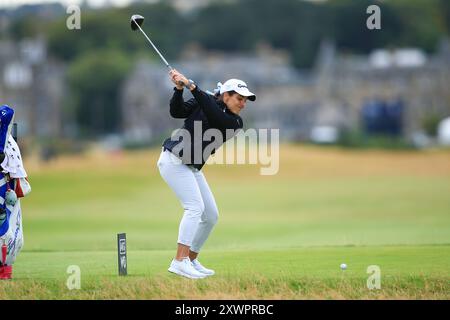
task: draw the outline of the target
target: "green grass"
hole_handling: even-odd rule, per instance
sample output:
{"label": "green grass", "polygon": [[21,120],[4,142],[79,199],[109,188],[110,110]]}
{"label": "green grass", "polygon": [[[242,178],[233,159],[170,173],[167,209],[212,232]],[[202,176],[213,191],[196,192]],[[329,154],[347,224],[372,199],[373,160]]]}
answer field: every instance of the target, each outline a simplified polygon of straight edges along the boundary
{"label": "green grass", "polygon": [[[14,279],[0,285],[0,298],[75,299],[222,299],[405,299],[448,299],[450,295],[450,154],[443,152],[412,152],[344,151],[332,148],[321,149],[286,145],[281,149],[280,172],[275,176],[260,176],[258,166],[207,166],[204,171],[218,204],[220,213],[219,222],[201,253],[202,262],[217,271],[217,276],[199,281],[182,280],[166,271],[175,251],[178,227],[182,213],[179,202],[160,177],[155,164],[159,151],[126,153],[120,156],[91,155],[81,160],[63,159],[44,165],[26,164],[33,190],[29,197],[22,200],[25,245],[14,266]],[[117,277],[116,233],[127,232],[129,277]],[[68,265],[78,265],[81,269],[81,289],[69,291],[66,286]],[[368,265],[378,265],[381,269],[381,290],[369,290],[366,286]],[[349,270],[340,271],[339,264],[346,262]]]}
{"label": "green grass", "polygon": [[[115,252],[110,251],[84,252],[23,252],[17,263],[15,280],[0,292],[10,298],[108,299],[113,298],[140,299],[188,299],[209,298],[213,299],[230,298],[254,299],[345,298],[355,299],[364,298],[449,298],[448,287],[448,273],[450,246],[387,246],[383,247],[333,247],[266,250],[228,250],[224,252],[206,250],[204,262],[215,267],[217,276],[196,282],[166,273],[167,263],[172,257],[173,252],[169,250],[137,251],[129,251],[129,276],[121,279],[117,276]],[[68,277],[67,268],[71,264],[79,265],[81,272],[81,290],[67,290],[66,283]],[[368,276],[367,267],[375,264],[381,268],[381,290],[369,290],[366,284]],[[348,270],[342,271],[338,266],[343,262],[348,263]],[[12,289],[12,293],[6,292],[7,288]]]}

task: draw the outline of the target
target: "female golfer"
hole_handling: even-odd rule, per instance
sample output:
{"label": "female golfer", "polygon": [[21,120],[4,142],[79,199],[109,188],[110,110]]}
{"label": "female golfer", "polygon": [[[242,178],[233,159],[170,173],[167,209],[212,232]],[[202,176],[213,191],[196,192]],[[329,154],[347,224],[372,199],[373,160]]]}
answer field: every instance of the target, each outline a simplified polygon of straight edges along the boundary
{"label": "female golfer", "polygon": [[[199,88],[192,80],[188,80],[184,75],[172,69],[169,73],[170,78],[175,85],[174,92],[170,102],[170,113],[172,117],[186,119],[182,128],[178,130],[178,134],[174,134],[164,141],[162,151],[157,164],[162,177],[174,192],[181,203],[184,211],[179,227],[177,252],[169,267],[168,271],[192,279],[202,278],[214,274],[214,271],[201,265],[197,258],[202,247],[218,219],[218,211],[214,197],[201,170],[210,155],[222,144],[231,137],[226,134],[227,129],[231,129],[235,132],[243,127],[243,123],[239,113],[245,106],[247,100],[255,101],[256,96],[248,90],[246,83],[237,79],[230,79],[222,85],[215,96],[206,93]],[[204,133],[209,129],[215,129],[223,135],[221,141],[214,141],[214,150],[210,148],[211,138],[203,139]],[[183,98],[183,90],[184,86],[191,91],[193,98],[185,102]]]}

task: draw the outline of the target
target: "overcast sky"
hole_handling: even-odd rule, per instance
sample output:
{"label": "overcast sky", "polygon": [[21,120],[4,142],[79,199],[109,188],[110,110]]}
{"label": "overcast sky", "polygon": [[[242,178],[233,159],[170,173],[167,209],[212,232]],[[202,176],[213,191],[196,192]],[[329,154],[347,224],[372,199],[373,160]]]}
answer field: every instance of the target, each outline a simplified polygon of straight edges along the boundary
{"label": "overcast sky", "polygon": [[[25,4],[50,3],[59,2],[67,6],[71,4],[76,4],[76,5],[80,4],[83,0],[0,0],[0,7],[14,7],[19,6]],[[93,6],[99,6],[103,5],[108,2],[115,5],[119,6],[123,6],[129,4],[133,0],[86,0]]]}
{"label": "overcast sky", "polygon": [[[57,2],[61,3],[66,6],[72,4],[76,4],[76,5],[80,4],[83,0],[0,0],[0,8],[9,7],[15,7],[26,4],[48,3]],[[136,0],[86,0],[91,6],[96,7],[104,5],[107,3],[117,6],[125,6]],[[159,0],[145,0],[148,2],[156,2]],[[311,1],[327,1],[325,0],[308,0]],[[184,0],[189,1],[191,0]]]}

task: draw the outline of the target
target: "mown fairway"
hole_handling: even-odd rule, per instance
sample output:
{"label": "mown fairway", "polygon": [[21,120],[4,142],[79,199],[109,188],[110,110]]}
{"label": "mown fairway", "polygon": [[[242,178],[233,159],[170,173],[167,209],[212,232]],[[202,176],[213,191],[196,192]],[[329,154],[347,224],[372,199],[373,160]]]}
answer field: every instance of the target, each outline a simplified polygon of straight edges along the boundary
{"label": "mown fairway", "polygon": [[[450,153],[443,151],[409,152],[358,151],[285,145],[280,149],[280,172],[274,176],[260,176],[258,165],[217,165],[205,167],[204,171],[218,204],[220,213],[219,222],[201,254],[201,261],[207,266],[215,269],[218,275],[204,280],[194,281],[179,278],[166,271],[175,251],[179,220],[182,214],[180,205],[172,192],[160,177],[156,165],[160,150],[109,155],[94,153],[78,158],[62,158],[46,164],[38,164],[29,158],[26,164],[33,190],[29,197],[22,201],[24,219],[25,245],[14,266],[14,279],[0,284],[0,298],[79,299],[214,299],[218,298],[237,299],[361,299],[450,299]],[[127,232],[129,277],[118,278],[117,271],[116,233]],[[81,289],[69,291],[66,286],[66,268],[77,264],[81,269]],[[378,265],[381,270],[381,290],[368,290],[366,285],[368,265]],[[342,272],[338,266],[344,261],[349,268]]]}

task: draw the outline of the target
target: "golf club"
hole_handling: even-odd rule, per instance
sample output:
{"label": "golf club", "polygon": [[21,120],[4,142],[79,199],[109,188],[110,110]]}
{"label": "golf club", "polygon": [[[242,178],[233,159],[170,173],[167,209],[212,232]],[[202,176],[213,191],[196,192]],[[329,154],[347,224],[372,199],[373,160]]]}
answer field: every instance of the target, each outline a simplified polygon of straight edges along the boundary
{"label": "golf club", "polygon": [[[130,25],[131,23],[131,29],[134,31],[139,29],[143,34],[162,60],[169,70],[173,69],[154,44],[141,27],[142,26],[144,21],[144,17],[136,14],[131,16]],[[184,85],[184,83],[180,81],[179,82],[179,86]]]}

